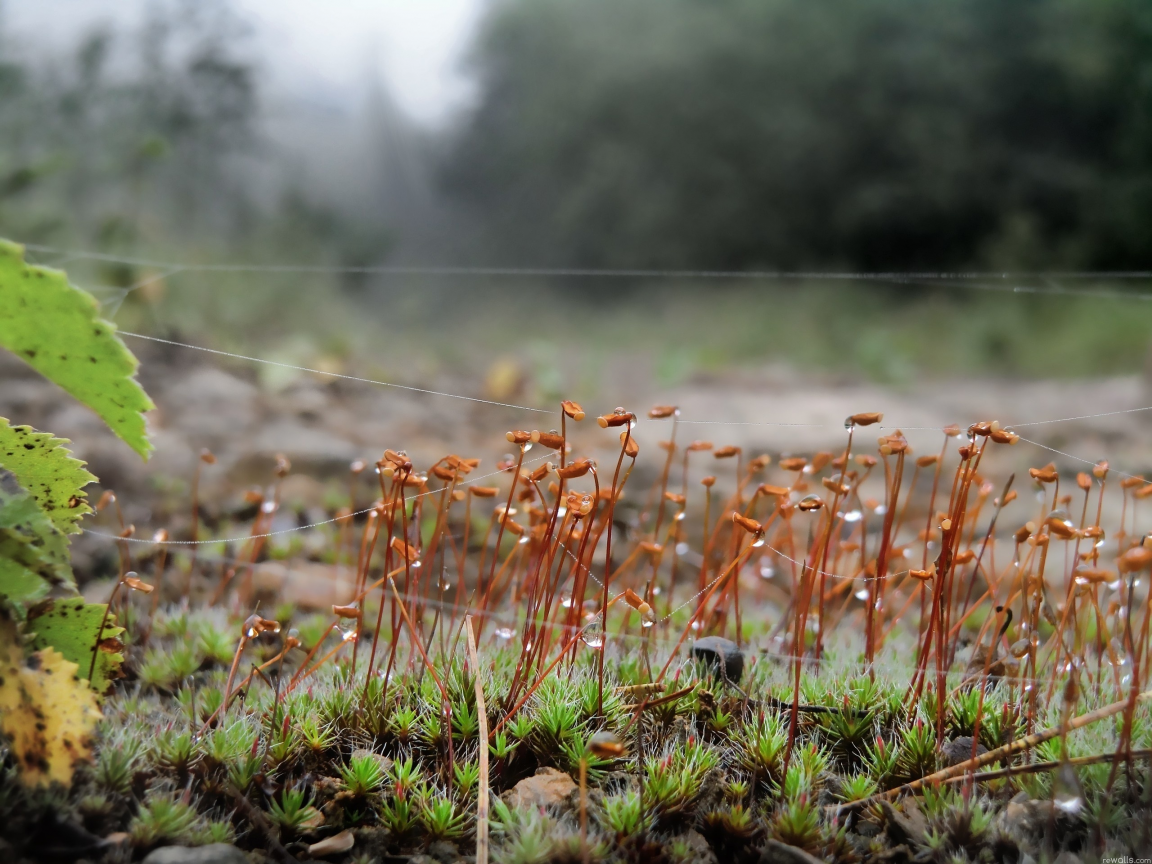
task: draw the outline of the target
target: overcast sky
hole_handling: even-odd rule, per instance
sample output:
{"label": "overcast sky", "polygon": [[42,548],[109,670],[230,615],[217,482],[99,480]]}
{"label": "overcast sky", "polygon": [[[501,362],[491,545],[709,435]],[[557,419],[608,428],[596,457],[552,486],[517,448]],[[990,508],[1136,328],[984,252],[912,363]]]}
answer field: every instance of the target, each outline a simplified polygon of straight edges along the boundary
{"label": "overcast sky", "polygon": [[[354,102],[369,70],[381,73],[397,102],[409,115],[428,124],[439,122],[471,95],[468,81],[459,68],[461,56],[474,32],[486,0],[233,0],[234,8],[252,24],[273,93]],[[148,0],[3,0],[1,8],[6,27],[16,37],[38,30],[37,38],[65,42],[94,24],[107,20],[128,21],[138,16]]]}

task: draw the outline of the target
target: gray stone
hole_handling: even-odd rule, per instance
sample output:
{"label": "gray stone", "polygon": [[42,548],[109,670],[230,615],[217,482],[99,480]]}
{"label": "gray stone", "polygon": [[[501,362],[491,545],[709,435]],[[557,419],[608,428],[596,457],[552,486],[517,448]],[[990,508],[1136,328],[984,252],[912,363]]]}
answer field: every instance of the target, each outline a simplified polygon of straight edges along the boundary
{"label": "gray stone", "polygon": [[248,860],[242,851],[233,845],[220,843],[196,847],[167,846],[156,849],[145,858],[143,864],[248,864]]}
{"label": "gray stone", "polygon": [[287,419],[264,427],[255,437],[252,443],[252,451],[257,457],[270,462],[279,454],[283,454],[300,470],[345,473],[350,462],[360,455],[359,448],[327,429],[307,426],[295,420]]}
{"label": "gray stone", "polygon": [[351,754],[350,759],[355,759],[361,757],[367,757],[373,759],[379,766],[382,771],[386,773],[390,771],[394,764],[392,759],[384,755],[368,749],[355,749]]}
{"label": "gray stone", "polygon": [[157,391],[162,425],[171,425],[179,429],[197,448],[201,446],[217,447],[225,443],[230,437],[248,431],[259,417],[259,390],[251,384],[212,366],[206,366],[193,369],[164,388]]}
{"label": "gray stone", "polygon": [[742,675],[744,664],[744,655],[735,642],[718,636],[707,636],[696,640],[692,647],[692,654],[694,658],[703,662],[717,671],[733,683],[738,683]]}

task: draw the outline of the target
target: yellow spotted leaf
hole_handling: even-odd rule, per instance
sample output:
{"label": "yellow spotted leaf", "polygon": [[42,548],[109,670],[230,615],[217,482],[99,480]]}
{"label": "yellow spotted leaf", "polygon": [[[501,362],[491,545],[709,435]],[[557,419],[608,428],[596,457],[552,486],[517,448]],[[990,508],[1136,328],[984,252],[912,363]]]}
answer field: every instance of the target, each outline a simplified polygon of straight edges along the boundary
{"label": "yellow spotted leaf", "polygon": [[117,626],[115,614],[106,614],[107,604],[87,604],[83,597],[49,599],[28,610],[26,629],[31,635],[30,646],[34,649],[55,648],[69,661],[78,664],[80,677],[87,679],[92,670],[90,683],[96,694],[104,695],[114,678],[121,677],[120,666],[123,661],[123,645],[120,640],[125,628]]}
{"label": "yellow spotted leaf", "polygon": [[93,729],[102,716],[94,693],[80,676],[77,664],[68,661],[53,648],[45,648],[26,658],[18,640],[15,625],[9,620],[0,621],[0,727],[7,739],[22,782],[28,786],[47,786],[56,782],[68,788],[78,764],[90,761]]}

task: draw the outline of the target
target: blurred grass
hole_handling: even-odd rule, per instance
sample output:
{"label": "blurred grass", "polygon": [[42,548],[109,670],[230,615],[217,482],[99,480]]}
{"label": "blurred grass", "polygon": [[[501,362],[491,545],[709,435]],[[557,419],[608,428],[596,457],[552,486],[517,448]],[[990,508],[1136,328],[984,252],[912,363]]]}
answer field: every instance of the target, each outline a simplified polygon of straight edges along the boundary
{"label": "blurred grass", "polygon": [[592,396],[622,370],[667,387],[701,375],[719,375],[777,364],[811,375],[895,385],[969,375],[1027,379],[1068,378],[1139,374],[1144,366],[1152,330],[1152,305],[1136,288],[1103,284],[1067,286],[1109,292],[1109,296],[1049,295],[945,286],[926,287],[807,282],[802,283],[638,285],[634,283],[551,284],[486,280],[446,282],[422,278],[382,279],[354,293],[340,288],[325,274],[187,273],[170,277],[163,291],[130,294],[116,314],[122,328],[177,335],[200,344],[307,365],[356,369],[399,381],[427,383],[448,376],[478,379],[502,357],[518,366],[534,397]]}

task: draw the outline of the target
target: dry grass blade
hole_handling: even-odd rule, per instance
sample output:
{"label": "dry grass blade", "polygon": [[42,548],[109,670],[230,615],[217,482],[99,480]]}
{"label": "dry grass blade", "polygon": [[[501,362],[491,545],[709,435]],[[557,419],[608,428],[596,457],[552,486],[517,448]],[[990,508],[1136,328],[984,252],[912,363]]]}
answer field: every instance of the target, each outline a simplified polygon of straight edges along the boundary
{"label": "dry grass blade", "polygon": [[488,864],[488,800],[489,794],[488,735],[486,706],[483,693],[477,648],[470,615],[465,620],[470,661],[474,672],[474,681],[479,729],[479,768],[476,840],[476,864]]}
{"label": "dry grass blade", "polygon": [[[1007,768],[975,774],[970,777],[953,777],[943,782],[950,783],[963,782],[967,779],[982,782],[1025,774],[1042,773],[1058,769],[1063,763],[1058,760],[1012,766]],[[1066,763],[1077,767],[1125,760],[1130,757],[1134,759],[1152,757],[1152,749],[1139,749],[1127,754],[1121,751],[1069,758]]]}
{"label": "dry grass blade", "polygon": [[[903,794],[912,793],[932,784],[945,782],[1017,753],[1034,748],[1047,741],[1080,728],[1116,715],[1130,706],[1133,700],[1126,698],[1070,720],[1067,724],[1055,727],[1018,739],[1000,747],[922,778],[861,800],[842,805],[833,805],[829,809],[835,811],[850,810],[873,805],[883,801],[891,801]],[[1141,692],[1135,699],[1136,704],[1152,700],[1152,690]]]}

